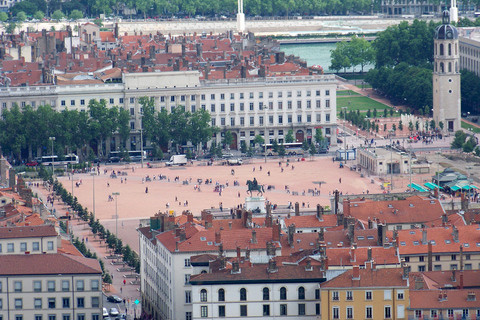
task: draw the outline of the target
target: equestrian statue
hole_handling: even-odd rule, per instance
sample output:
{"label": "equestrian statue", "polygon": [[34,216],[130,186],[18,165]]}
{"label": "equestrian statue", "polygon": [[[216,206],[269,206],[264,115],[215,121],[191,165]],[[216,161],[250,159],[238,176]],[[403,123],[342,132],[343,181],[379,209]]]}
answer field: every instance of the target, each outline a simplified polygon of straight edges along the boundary
{"label": "equestrian statue", "polygon": [[253,195],[252,191],[258,191],[257,196],[262,196],[264,191],[263,185],[259,185],[255,177],[252,182],[252,180],[247,180],[246,186],[247,185],[248,187],[247,194],[250,193],[250,196],[254,196]]}

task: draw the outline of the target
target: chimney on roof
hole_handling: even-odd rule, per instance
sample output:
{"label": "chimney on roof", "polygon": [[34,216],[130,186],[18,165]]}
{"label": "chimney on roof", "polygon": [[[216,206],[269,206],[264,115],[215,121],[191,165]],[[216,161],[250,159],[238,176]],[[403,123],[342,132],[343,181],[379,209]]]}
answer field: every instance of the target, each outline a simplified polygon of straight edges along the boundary
{"label": "chimney on roof", "polygon": [[300,205],[299,207],[299,202],[295,202],[295,216],[300,216],[300,210],[299,212]]}
{"label": "chimney on roof", "polygon": [[223,243],[220,243],[219,246],[219,256],[223,256],[224,250]]}
{"label": "chimney on roof", "polygon": [[460,245],[460,270],[462,271],[464,270],[463,255],[464,255],[463,252],[463,245]]}
{"label": "chimney on roof", "polygon": [[351,223],[349,223],[348,226],[348,238],[351,246],[355,241],[355,225]]}
{"label": "chimney on roof", "polygon": [[266,68],[264,64],[262,64],[259,69],[258,76],[261,78],[265,78],[266,76]]}
{"label": "chimney on roof", "polygon": [[447,225],[448,221],[448,217],[446,213],[443,213],[442,216],[442,226],[446,227],[445,226]]}
{"label": "chimney on roof", "polygon": [[211,227],[212,227],[213,219],[213,215],[210,213],[206,213],[205,216],[205,226],[207,229]]}
{"label": "chimney on roof", "polygon": [[220,260],[219,258],[220,264],[220,268],[218,269],[222,270],[226,268],[226,258],[224,256],[220,256]]}
{"label": "chimney on roof", "polygon": [[309,256],[306,260],[306,264],[307,262],[305,269],[307,271],[312,271],[313,269],[311,262],[311,258]]}
{"label": "chimney on roof", "polygon": [[454,282],[456,282],[456,270],[454,270],[456,269],[452,270],[452,275],[451,280]]}
{"label": "chimney on roof", "polygon": [[428,271],[432,271],[433,269],[433,248],[432,243],[430,240],[428,243],[428,264],[427,269]]}
{"label": "chimney on roof", "polygon": [[267,243],[267,255],[270,256],[275,256],[276,254],[275,245],[274,247],[273,242],[269,241]]}
{"label": "chimney on roof", "polygon": [[464,284],[464,276],[463,271],[460,271],[459,280],[460,284],[459,282],[459,289],[462,290],[463,290]]}
{"label": "chimney on roof", "polygon": [[186,46],[183,42],[181,45],[181,55],[183,59],[186,55]]}
{"label": "chimney on roof", "polygon": [[271,208],[270,205],[268,205],[266,206],[267,210],[267,213],[265,219],[265,227],[272,227],[273,222],[273,218],[271,214],[269,214],[269,209],[267,208]]}
{"label": "chimney on roof", "polygon": [[343,212],[345,217],[349,217],[351,215],[350,210],[350,199],[344,199],[343,202]]}
{"label": "chimney on roof", "polygon": [[181,228],[177,227],[175,229],[175,237],[179,237],[180,235]]}
{"label": "chimney on roof", "polygon": [[186,234],[185,229],[181,229],[180,234],[180,241],[185,241],[186,239]]}
{"label": "chimney on roof", "polygon": [[367,261],[372,261],[372,248],[373,247],[369,246],[367,252]]}
{"label": "chimney on roof", "polygon": [[344,214],[342,213],[337,213],[337,226],[343,226],[344,224]]}
{"label": "chimney on roof", "polygon": [[229,229],[232,229],[232,221],[229,221],[228,225]]}
{"label": "chimney on roof", "polygon": [[322,242],[326,241],[325,240],[324,235],[324,228],[320,228],[319,232],[318,233],[318,240]]}
{"label": "chimney on roof", "polygon": [[291,247],[293,246],[294,242],[295,226],[295,224],[292,224],[288,226],[288,242]]}
{"label": "chimney on roof", "polygon": [[278,269],[276,265],[276,259],[277,258],[273,257],[269,260],[269,264],[268,271],[269,273],[273,273],[278,271]]}
{"label": "chimney on roof", "polygon": [[246,249],[245,256],[245,260],[250,260],[250,250],[248,246]]}
{"label": "chimney on roof", "polygon": [[452,226],[453,232],[452,231],[453,241],[457,243],[458,241],[459,243],[459,232],[455,225]]}
{"label": "chimney on roof", "polygon": [[192,223],[193,223],[193,218],[194,218],[192,213],[191,212],[187,212],[186,216],[187,218],[187,222]]}
{"label": "chimney on roof", "polygon": [[410,267],[403,261],[402,262],[402,266],[403,270],[402,277],[403,280],[407,280],[409,276],[409,271]]}
{"label": "chimney on roof", "polygon": [[178,252],[179,251],[178,246],[179,242],[177,240],[175,243],[175,251]]}
{"label": "chimney on roof", "polygon": [[326,271],[328,270],[328,258],[327,256],[323,256],[321,259],[320,264],[321,262],[321,267],[320,265],[321,270]]}
{"label": "chimney on roof", "polygon": [[232,269],[231,273],[240,273],[239,263],[238,259],[232,262]]}
{"label": "chimney on roof", "polygon": [[247,67],[242,65],[241,68],[241,78],[247,78]]}
{"label": "chimney on roof", "polygon": [[323,216],[324,210],[323,206],[322,206],[319,204],[317,204],[317,210],[316,212],[317,218],[319,221],[323,221]]}
{"label": "chimney on roof", "polygon": [[351,262],[355,262],[356,260],[356,249],[353,245],[350,250],[350,260]]}
{"label": "chimney on roof", "polygon": [[272,226],[272,241],[280,241],[280,228],[281,230],[280,223],[279,225],[276,221]]}
{"label": "chimney on roof", "polygon": [[360,273],[359,271],[360,269],[358,265],[354,265],[353,268],[352,276],[352,280],[359,280],[360,278]]}
{"label": "chimney on roof", "polygon": [[215,244],[218,245],[221,243],[221,235],[220,231],[216,232],[215,233]]}
{"label": "chimney on roof", "polygon": [[427,232],[426,228],[423,228],[422,231],[422,244],[425,245],[427,244]]}
{"label": "chimney on roof", "polygon": [[257,243],[257,239],[256,230],[254,229],[252,229],[252,236],[251,243]]}
{"label": "chimney on roof", "polygon": [[384,246],[386,241],[386,226],[385,226],[381,223],[377,225],[377,245],[380,246]]}
{"label": "chimney on roof", "polygon": [[196,57],[200,59],[204,58],[203,57],[203,52],[202,43],[200,42],[198,43],[196,43]]}
{"label": "chimney on roof", "polygon": [[237,259],[240,259],[241,257],[241,249],[238,245],[236,248]]}

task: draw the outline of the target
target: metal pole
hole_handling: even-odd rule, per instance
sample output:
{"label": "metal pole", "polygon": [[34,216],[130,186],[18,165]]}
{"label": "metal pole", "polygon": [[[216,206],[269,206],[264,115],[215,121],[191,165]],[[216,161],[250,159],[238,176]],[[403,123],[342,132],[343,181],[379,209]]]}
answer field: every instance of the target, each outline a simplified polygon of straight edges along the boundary
{"label": "metal pole", "polygon": [[141,113],[141,121],[140,125],[141,141],[141,168],[145,167],[144,166],[143,151],[143,113]]}
{"label": "metal pole", "polygon": [[343,162],[345,165],[346,167],[347,163],[347,131],[345,128],[345,124],[347,121],[347,107],[342,107],[343,111],[343,152],[344,150],[343,158]]}
{"label": "metal pole", "polygon": [[410,147],[409,158],[409,174],[410,186],[409,191],[412,191],[412,179],[411,164],[412,159],[411,156],[411,149]]}
{"label": "metal pole", "polygon": [[393,150],[392,139],[390,139],[391,156],[391,161],[390,165],[391,173],[391,183],[390,190],[393,191]]}
{"label": "metal pole", "polygon": [[52,149],[51,147],[52,152],[51,153],[52,169],[52,178],[53,180],[54,172],[54,160],[53,153],[54,148],[53,144],[56,138],[54,137],[49,137],[49,141],[50,140],[52,144]]}
{"label": "metal pole", "polygon": [[[440,188],[439,179],[439,165],[440,157],[441,149],[440,149],[438,154],[437,169],[437,183]],[[440,189],[438,193],[438,194],[440,198]]]}
{"label": "metal pole", "polygon": [[118,192],[114,192],[111,194],[115,196],[115,206],[116,204],[115,213],[116,213],[115,216],[116,220],[115,233],[117,240],[118,238],[118,195],[120,195],[120,193]]}
{"label": "metal pole", "polygon": [[93,214],[95,218],[95,180],[94,176],[95,178],[96,173],[91,173],[91,174],[93,178]]}
{"label": "metal pole", "polygon": [[[267,116],[267,109],[265,109],[264,126],[264,151],[265,163],[267,163],[267,150],[266,146],[267,142],[267,128],[266,124]],[[264,108],[266,107],[264,106],[263,106]]]}

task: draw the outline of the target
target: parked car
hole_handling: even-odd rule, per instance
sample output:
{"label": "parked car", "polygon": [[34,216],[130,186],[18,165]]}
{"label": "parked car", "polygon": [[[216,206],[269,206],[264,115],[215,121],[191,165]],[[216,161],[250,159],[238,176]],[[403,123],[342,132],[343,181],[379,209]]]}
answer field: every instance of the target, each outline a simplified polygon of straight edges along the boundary
{"label": "parked car", "polygon": [[109,311],[110,315],[114,317],[119,315],[119,311],[115,308],[111,308]]}
{"label": "parked car", "polygon": [[26,165],[27,166],[33,167],[38,165],[39,163],[37,161],[33,160],[34,161],[27,162]]}
{"label": "parked car", "polygon": [[107,301],[111,302],[120,303],[124,301],[119,297],[116,295],[112,295],[108,297],[107,296]]}
{"label": "parked car", "polygon": [[107,308],[103,308],[103,314],[102,312],[103,318],[109,317],[109,314]]}

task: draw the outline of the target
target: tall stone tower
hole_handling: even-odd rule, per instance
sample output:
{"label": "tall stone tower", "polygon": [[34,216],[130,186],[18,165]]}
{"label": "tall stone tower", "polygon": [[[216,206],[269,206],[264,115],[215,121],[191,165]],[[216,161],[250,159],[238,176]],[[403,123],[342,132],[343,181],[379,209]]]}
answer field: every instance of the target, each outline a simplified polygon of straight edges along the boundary
{"label": "tall stone tower", "polygon": [[442,25],[438,26],[435,31],[434,46],[434,61],[433,84],[433,117],[438,127],[441,121],[444,126],[444,131],[450,132],[454,132],[461,129],[461,103],[459,63],[458,32],[456,28],[450,24],[450,18],[449,13],[446,9],[442,15]]}

